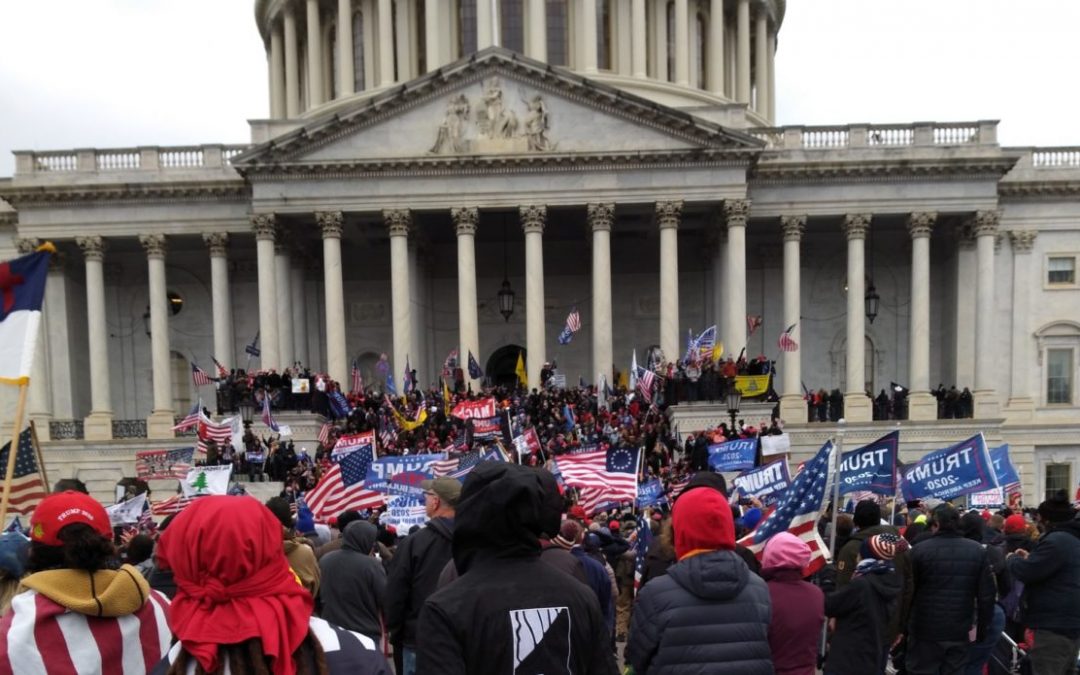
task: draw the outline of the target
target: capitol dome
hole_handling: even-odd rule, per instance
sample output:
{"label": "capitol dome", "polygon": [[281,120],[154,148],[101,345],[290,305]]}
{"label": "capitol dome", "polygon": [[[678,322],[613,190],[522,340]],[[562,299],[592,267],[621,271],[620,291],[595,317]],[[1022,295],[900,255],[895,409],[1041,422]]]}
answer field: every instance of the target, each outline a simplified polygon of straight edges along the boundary
{"label": "capitol dome", "polygon": [[545,64],[567,68],[579,74],[673,108],[693,110],[696,115],[734,128],[774,125],[775,119],[775,50],[787,0],[256,0],[256,20],[267,50],[270,80],[270,119],[295,119],[328,112],[345,100],[367,96],[407,82],[491,46],[500,46]]}

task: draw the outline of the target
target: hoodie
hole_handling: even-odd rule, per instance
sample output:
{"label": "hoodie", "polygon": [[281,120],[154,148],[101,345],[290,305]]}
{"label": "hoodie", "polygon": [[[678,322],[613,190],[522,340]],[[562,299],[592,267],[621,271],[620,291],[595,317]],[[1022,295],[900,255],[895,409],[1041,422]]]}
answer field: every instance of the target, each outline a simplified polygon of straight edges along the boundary
{"label": "hoodie", "polygon": [[830,649],[825,671],[836,675],[870,675],[884,672],[886,655],[890,645],[890,619],[895,613],[903,585],[902,579],[891,563],[873,573],[852,577],[851,581],[825,597],[825,614],[836,619],[836,628],[830,640]]}
{"label": "hoodie", "polygon": [[397,640],[401,640],[405,646],[412,647],[417,643],[417,624],[420,612],[426,600],[436,590],[440,574],[451,557],[451,545],[454,528],[454,519],[437,517],[428,521],[425,527],[408,536],[398,545],[388,569],[386,604],[386,614],[387,628]]}
{"label": "hoodie", "polygon": [[354,521],[347,526],[342,536],[342,547],[327,554],[319,562],[321,577],[320,598],[322,602],[322,618],[340,627],[363,634],[378,641],[382,634],[382,618],[386,589],[386,575],[382,564],[370,555],[376,542],[377,528],[368,521]]}
{"label": "hoodie", "polygon": [[824,596],[820,588],[803,580],[802,571],[809,564],[811,552],[807,544],[788,532],[782,532],[772,536],[763,550],[762,574],[768,586],[772,605],[772,616],[769,631],[769,638],[776,675],[815,675],[821,630],[824,622]]}

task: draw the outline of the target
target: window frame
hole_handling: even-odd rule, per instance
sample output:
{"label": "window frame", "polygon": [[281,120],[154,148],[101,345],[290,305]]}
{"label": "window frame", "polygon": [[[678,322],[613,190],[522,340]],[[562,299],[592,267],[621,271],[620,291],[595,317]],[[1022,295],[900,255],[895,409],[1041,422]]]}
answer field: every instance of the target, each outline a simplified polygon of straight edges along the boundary
{"label": "window frame", "polygon": [[[1044,290],[1074,290],[1080,288],[1080,252],[1069,252],[1048,252],[1044,254],[1042,280]],[[1059,258],[1072,259],[1073,263],[1073,282],[1051,282],[1049,276],[1050,272],[1049,267],[1050,260]]]}
{"label": "window frame", "polygon": [[[1058,343],[1050,343],[1044,348],[1043,389],[1043,399],[1046,406],[1054,408],[1065,408],[1075,406],[1076,402],[1077,363],[1078,349],[1075,345],[1070,345]],[[1051,352],[1069,352],[1069,360],[1068,401],[1062,402],[1050,402],[1050,386],[1049,357]]]}

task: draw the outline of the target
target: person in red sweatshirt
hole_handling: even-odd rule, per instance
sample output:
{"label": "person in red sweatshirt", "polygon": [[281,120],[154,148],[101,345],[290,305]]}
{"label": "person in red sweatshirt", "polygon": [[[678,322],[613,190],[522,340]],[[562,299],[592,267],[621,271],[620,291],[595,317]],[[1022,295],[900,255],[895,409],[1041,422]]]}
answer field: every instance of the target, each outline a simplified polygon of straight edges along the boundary
{"label": "person in red sweatshirt", "polygon": [[781,532],[772,537],[763,549],[762,574],[767,583],[772,604],[772,614],[768,635],[776,675],[815,675],[820,639],[824,622],[824,595],[820,588],[804,580],[803,571],[810,562],[811,550],[807,544],[790,532]]}

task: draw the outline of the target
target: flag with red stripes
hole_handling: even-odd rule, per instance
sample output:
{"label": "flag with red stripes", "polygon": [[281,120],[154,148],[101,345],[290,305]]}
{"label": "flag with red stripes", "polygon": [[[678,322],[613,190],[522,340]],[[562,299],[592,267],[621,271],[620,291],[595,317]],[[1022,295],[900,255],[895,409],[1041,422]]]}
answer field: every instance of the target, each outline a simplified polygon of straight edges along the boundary
{"label": "flag with red stripes", "polygon": [[202,404],[201,406],[201,399],[195,402],[192,408],[187,415],[183,418],[173,427],[173,431],[185,431],[189,429],[197,427],[200,419]]}
{"label": "flag with red stripes", "polygon": [[197,431],[198,437],[197,449],[201,452],[206,453],[209,441],[214,441],[219,448],[230,445],[233,433],[231,421],[232,417],[220,423],[215,423],[205,416],[200,414]]}
{"label": "flag with red stripes", "polygon": [[352,364],[351,373],[351,385],[350,394],[357,394],[363,392],[363,380],[361,372],[357,362],[354,360]]}
{"label": "flag with red stripes", "polygon": [[377,508],[385,504],[385,494],[365,488],[365,482],[368,469],[375,458],[375,452],[369,444],[345,455],[331,467],[316,486],[304,495],[307,504],[316,519],[324,522],[346,510],[360,510]]}
{"label": "flag with red stripes", "polygon": [[[13,478],[9,488],[9,512],[21,514],[30,514],[47,493],[47,488],[43,480],[37,460],[31,429],[27,428],[18,437]],[[7,467],[10,450],[10,442],[0,448],[0,467]]]}
{"label": "flag with red stripes", "polygon": [[638,367],[637,372],[637,388],[643,397],[647,402],[651,403],[653,399],[653,388],[658,378],[651,370],[644,368]]}
{"label": "flag with red stripes", "polygon": [[763,317],[760,315],[746,315],[748,337],[753,335],[757,328],[763,324]]}
{"label": "flag with red stripes", "polygon": [[791,336],[792,332],[797,324],[793,324],[780,334],[778,341],[778,346],[781,351],[788,352],[793,352],[798,350],[799,345]]}
{"label": "flag with red stripes", "polygon": [[210,376],[193,362],[191,362],[193,383],[196,387],[212,385],[215,381]]}
{"label": "flag with red stripes", "polygon": [[178,513],[191,503],[197,497],[193,496],[185,496],[180,493],[166,499],[156,502],[151,502],[151,511],[154,516],[165,516]]}
{"label": "flag with red stripes", "polygon": [[216,367],[219,378],[224,379],[229,376],[229,372],[216,358],[212,356],[212,360]]}
{"label": "flag with red stripes", "polygon": [[331,422],[324,422],[318,435],[318,441],[323,448],[328,450],[333,448],[333,444],[331,441],[331,432],[334,426]]}
{"label": "flag with red stripes", "polygon": [[555,459],[555,463],[566,485],[578,488],[582,505],[588,513],[608,501],[633,501],[637,495],[637,478],[639,450],[635,448],[620,447],[603,450],[564,454]]}

